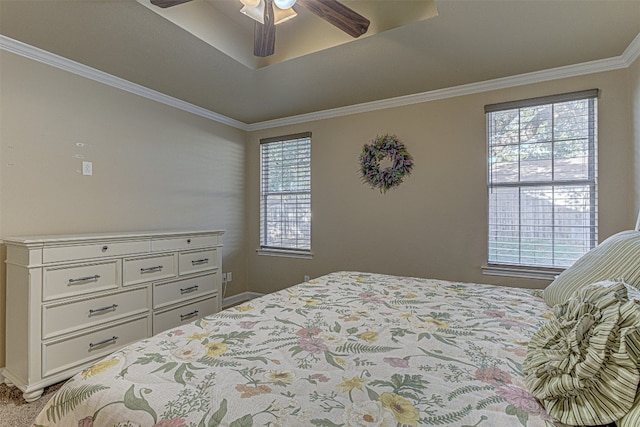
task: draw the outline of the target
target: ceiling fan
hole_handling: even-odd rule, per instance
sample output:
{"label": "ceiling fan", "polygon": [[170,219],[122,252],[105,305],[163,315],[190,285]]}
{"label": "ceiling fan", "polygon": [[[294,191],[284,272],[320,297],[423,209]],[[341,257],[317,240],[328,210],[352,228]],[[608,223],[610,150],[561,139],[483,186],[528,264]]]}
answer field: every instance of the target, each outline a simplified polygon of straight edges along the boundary
{"label": "ceiling fan", "polygon": [[[369,20],[336,0],[240,0],[244,6],[241,11],[255,20],[254,29],[254,56],[265,57],[272,55],[275,51],[275,25],[296,15],[293,6],[298,4],[351,36],[356,38],[367,32],[370,22]],[[150,0],[153,5],[163,8],[175,6],[193,0]]]}

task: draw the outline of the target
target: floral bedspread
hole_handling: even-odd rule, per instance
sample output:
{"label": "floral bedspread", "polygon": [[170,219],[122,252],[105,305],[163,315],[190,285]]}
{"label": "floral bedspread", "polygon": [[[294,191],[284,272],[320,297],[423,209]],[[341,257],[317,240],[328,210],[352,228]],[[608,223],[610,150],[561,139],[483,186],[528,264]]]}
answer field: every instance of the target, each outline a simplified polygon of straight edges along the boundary
{"label": "floral bedspread", "polygon": [[554,422],[525,388],[521,369],[530,337],[551,315],[542,299],[532,290],[353,272],[338,272],[262,297],[129,346],[113,354],[69,380],[48,403],[33,423],[37,426],[156,426],[160,427],[347,426],[550,427]]}

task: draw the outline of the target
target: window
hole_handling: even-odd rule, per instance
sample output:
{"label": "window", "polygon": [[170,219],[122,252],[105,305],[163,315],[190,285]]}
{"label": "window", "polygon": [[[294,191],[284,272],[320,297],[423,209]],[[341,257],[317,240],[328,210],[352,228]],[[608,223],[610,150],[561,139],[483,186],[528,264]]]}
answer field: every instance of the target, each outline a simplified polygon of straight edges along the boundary
{"label": "window", "polygon": [[294,256],[311,256],[311,134],[305,133],[261,140],[261,196],[260,231],[260,254],[288,254]]}
{"label": "window", "polygon": [[486,106],[488,153],[488,265],[545,268],[566,268],[597,244],[597,163],[596,158],[597,136],[597,103],[598,89]]}

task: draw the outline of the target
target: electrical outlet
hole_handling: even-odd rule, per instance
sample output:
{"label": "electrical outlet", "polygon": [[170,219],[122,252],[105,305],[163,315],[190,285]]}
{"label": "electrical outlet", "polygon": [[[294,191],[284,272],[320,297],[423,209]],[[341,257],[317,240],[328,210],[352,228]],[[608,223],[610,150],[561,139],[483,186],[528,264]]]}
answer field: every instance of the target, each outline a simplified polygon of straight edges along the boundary
{"label": "electrical outlet", "polygon": [[309,275],[304,275],[304,281],[307,282],[308,282],[310,278]]}
{"label": "electrical outlet", "polygon": [[233,282],[232,281],[232,272],[227,272],[227,283]]}

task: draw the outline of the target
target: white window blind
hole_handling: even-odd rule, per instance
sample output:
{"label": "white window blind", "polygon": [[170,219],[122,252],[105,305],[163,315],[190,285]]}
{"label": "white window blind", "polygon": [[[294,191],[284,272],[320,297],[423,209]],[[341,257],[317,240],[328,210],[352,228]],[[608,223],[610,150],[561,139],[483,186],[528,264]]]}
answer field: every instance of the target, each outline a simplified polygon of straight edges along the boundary
{"label": "white window blind", "polygon": [[486,106],[488,153],[488,264],[554,268],[565,268],[597,244],[597,103],[598,89]]}
{"label": "white window blind", "polygon": [[261,210],[260,241],[261,249],[289,251],[310,252],[311,248],[311,133],[299,134],[261,140]]}

